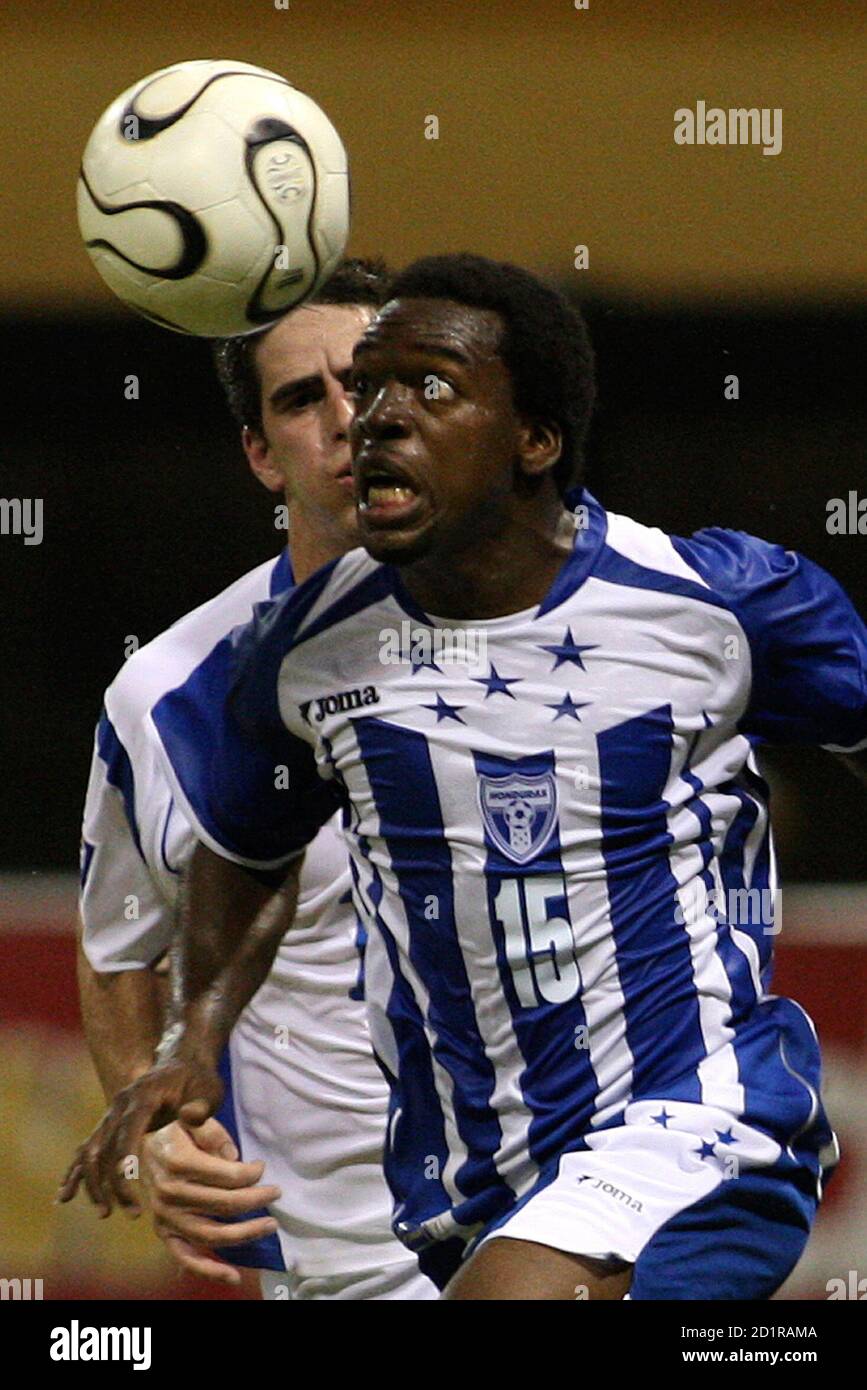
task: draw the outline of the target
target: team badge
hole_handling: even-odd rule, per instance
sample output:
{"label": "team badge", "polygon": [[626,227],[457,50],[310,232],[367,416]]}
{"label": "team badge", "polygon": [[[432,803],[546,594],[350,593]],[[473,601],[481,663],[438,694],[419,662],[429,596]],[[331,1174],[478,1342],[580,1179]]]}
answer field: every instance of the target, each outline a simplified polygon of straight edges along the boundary
{"label": "team badge", "polygon": [[548,843],[556,823],[557,805],[556,783],[552,772],[535,775],[513,773],[502,776],[480,775],[480,804],[485,824],[493,841],[504,854],[516,863],[523,864],[540,853]]}

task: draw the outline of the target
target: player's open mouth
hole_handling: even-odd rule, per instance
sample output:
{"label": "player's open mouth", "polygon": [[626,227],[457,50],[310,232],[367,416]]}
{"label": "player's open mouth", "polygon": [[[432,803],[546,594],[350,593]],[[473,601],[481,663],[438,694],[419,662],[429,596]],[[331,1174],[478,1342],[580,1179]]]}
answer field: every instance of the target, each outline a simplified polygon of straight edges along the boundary
{"label": "player's open mouth", "polygon": [[357,494],[359,510],[368,524],[403,524],[412,519],[421,502],[416,486],[404,469],[385,457],[362,453],[357,465]]}

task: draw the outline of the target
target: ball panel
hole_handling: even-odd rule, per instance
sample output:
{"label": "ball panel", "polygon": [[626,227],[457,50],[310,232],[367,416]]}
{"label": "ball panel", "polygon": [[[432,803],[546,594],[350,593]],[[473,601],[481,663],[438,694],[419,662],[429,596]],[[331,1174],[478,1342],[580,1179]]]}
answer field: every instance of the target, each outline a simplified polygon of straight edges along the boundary
{"label": "ball panel", "polygon": [[180,123],[164,130],[152,143],[149,180],[160,196],[179,202],[194,212],[235,195],[245,176],[243,154],[235,134],[222,120],[210,113],[190,111]]}
{"label": "ball panel", "polygon": [[154,281],[148,289],[141,303],[146,310],[162,317],[179,326],[182,330],[202,336],[217,337],[226,335],[227,328],[237,332],[237,291],[235,285],[226,285],[201,274],[177,285]]}
{"label": "ball panel", "polygon": [[150,169],[151,151],[146,145],[124,139],[117,130],[97,127],[86,145],[82,160],[82,169],[95,193],[101,200],[106,201],[125,193],[128,188],[147,179]]}
{"label": "ball panel", "polygon": [[260,211],[257,215],[235,198],[199,214],[209,242],[209,251],[200,273],[228,283],[241,286],[251,279],[256,280],[264,267],[273,261],[270,231],[265,229],[265,220]]}
{"label": "ball panel", "polygon": [[84,181],[79,180],[79,223],[85,242],[106,241],[122,256],[155,273],[161,268],[176,263],[183,253],[184,243],[177,219],[154,204],[158,201],[155,190],[148,184],[135,184],[130,189],[128,198],[107,214],[97,205]]}
{"label": "ball panel", "polygon": [[344,173],[326,173],[319,181],[317,206],[315,212],[313,234],[320,260],[329,262],[332,270],[342,256],[348,239],[350,224],[349,190],[348,175]]}
{"label": "ball panel", "polygon": [[183,109],[206,89],[213,79],[230,67],[234,68],[238,65],[212,60],[193,60],[189,62],[171,66],[143,79],[130,90],[129,104],[135,113],[149,121],[154,120],[158,121]]}

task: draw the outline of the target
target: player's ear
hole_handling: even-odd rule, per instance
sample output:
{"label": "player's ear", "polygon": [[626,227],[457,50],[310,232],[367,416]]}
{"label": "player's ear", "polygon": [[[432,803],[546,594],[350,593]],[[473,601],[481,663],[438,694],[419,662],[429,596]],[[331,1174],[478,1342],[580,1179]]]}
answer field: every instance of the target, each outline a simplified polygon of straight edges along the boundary
{"label": "player's ear", "polygon": [[551,470],[562,455],[562,433],[558,425],[552,422],[524,419],[519,425],[519,454],[522,472],[528,476],[538,476]]}
{"label": "player's ear", "polygon": [[248,426],[244,426],[242,432],[242,445],[252,471],[257,478],[270,492],[283,492],[286,482],[279,469],[274,465],[269,444],[263,433]]}

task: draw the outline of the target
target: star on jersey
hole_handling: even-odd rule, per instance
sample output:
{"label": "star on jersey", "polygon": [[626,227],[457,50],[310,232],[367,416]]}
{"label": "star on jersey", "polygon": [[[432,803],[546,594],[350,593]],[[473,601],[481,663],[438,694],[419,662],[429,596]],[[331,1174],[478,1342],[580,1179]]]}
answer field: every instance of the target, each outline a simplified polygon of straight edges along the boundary
{"label": "star on jersey", "polygon": [[572,699],[571,694],[567,691],[565,697],[558,703],[547,703],[546,707],[550,708],[556,711],[553,722],[562,717],[568,716],[580,723],[580,719],[577,710],[586,706],[587,702],[576,702]]}
{"label": "star on jersey", "polygon": [[511,684],[520,682],[523,678],[513,678],[501,677],[493,663],[491,663],[489,677],[472,678],[475,683],[479,683],[486,686],[485,700],[495,694],[503,694],[514,700],[516,696],[508,688]]}
{"label": "star on jersey", "polygon": [[664,1106],[662,1112],[658,1115],[650,1117],[653,1122],[658,1124],[667,1129],[668,1122],[675,1117],[675,1116],[668,1113]]}
{"label": "star on jersey", "polygon": [[691,1151],[702,1159],[715,1157],[715,1144],[703,1140],[700,1149]]}
{"label": "star on jersey", "polygon": [[576,664],[580,670],[585,670],[581,655],[584,652],[595,649],[596,644],[586,645],[576,645],[573,638],[570,625],[566,630],[562,644],[548,645],[539,644],[541,649],[556,657],[553,670],[557,670],[561,665],[570,662]]}
{"label": "star on jersey", "polygon": [[728,1145],[733,1144],[737,1142],[733,1135],[731,1127],[725,1131],[715,1130],[719,1142]]}
{"label": "star on jersey", "polygon": [[437,703],[423,705],[422,708],[430,710],[436,713],[437,717],[437,725],[445,719],[450,719],[463,724],[466,722],[460,716],[459,711],[466,707],[462,706],[454,706],[447,703],[440,694],[437,694]]}

